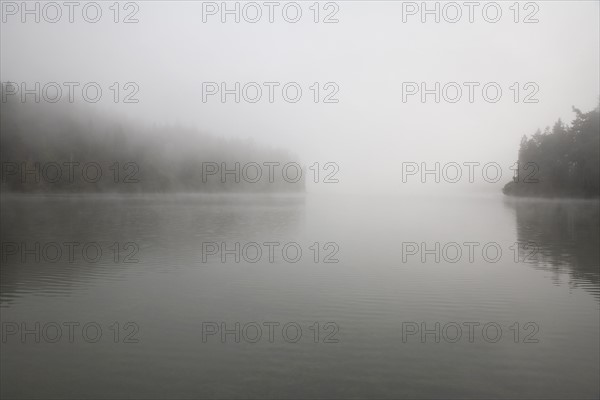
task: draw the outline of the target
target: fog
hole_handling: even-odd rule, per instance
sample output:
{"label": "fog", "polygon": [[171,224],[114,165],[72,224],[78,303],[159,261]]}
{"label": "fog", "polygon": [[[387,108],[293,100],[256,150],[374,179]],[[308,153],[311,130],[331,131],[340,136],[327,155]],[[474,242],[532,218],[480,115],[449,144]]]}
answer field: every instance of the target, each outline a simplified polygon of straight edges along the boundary
{"label": "fog", "polygon": [[[274,22],[268,22],[268,9],[262,5],[262,18],[256,23],[245,22],[243,13],[238,24],[230,14],[226,23],[221,23],[220,2],[216,13],[201,2],[156,2],[138,3],[139,10],[121,8],[120,19],[133,12],[139,23],[114,23],[109,4],[103,4],[103,18],[95,24],[84,21],[78,8],[72,24],[67,21],[66,7],[59,23],[49,23],[42,17],[39,23],[20,23],[20,15],[4,12],[1,30],[1,80],[30,84],[54,82],[98,82],[105,91],[100,102],[84,105],[110,118],[126,118],[141,126],[174,124],[195,129],[188,130],[226,138],[250,138],[261,145],[287,149],[297,155],[304,165],[333,162],[339,165],[338,185],[307,184],[307,190],[340,193],[381,193],[426,190],[435,192],[452,190],[497,192],[511,177],[510,166],[515,163],[520,139],[559,120],[573,121],[572,105],[587,112],[597,106],[599,91],[599,3],[594,1],[538,3],[538,11],[520,6],[520,23],[513,23],[514,13],[502,2],[502,19],[496,23],[485,22],[480,8],[476,8],[470,24],[466,7],[462,6],[463,17],[454,24],[442,18],[436,24],[432,15],[422,24],[420,13],[404,16],[401,2],[338,2],[338,11],[320,4],[320,20],[332,13],[338,23],[314,23],[310,3],[302,3],[302,18],[296,23],[285,22],[279,7],[273,13]],[[401,162],[433,163],[496,162],[504,168],[501,181],[491,184],[479,178],[469,185],[443,183],[425,186],[416,177],[403,184]],[[438,83],[458,82],[464,90],[459,102],[435,101],[432,94],[422,103],[419,93],[403,101],[403,82],[427,83],[428,90]],[[203,82],[226,83],[229,90],[237,83],[258,82],[263,88],[259,102],[234,101],[234,95],[228,95],[224,104],[219,93],[203,100]],[[132,91],[122,86],[132,81],[140,88],[134,97],[139,103],[113,103],[109,86],[119,81],[122,96]],[[284,100],[280,89],[288,82],[297,82],[303,90],[301,100],[293,104]],[[481,87],[490,81],[500,84],[503,96],[494,104],[482,98]],[[336,104],[322,101],[335,87],[323,87],[328,81],[337,85]],[[262,82],[278,82],[273,103],[268,102],[268,89]],[[464,82],[478,82],[471,104]],[[515,103],[511,86],[518,81],[520,88],[520,102]],[[313,82],[320,83],[319,103],[313,102]],[[533,92],[536,103],[523,103],[525,96]],[[531,12],[538,23],[521,23]]]}
{"label": "fog", "polygon": [[0,1],[0,398],[280,399],[447,398],[491,399],[600,398],[600,353],[600,1],[308,1],[286,2],[187,1],[53,2]]}

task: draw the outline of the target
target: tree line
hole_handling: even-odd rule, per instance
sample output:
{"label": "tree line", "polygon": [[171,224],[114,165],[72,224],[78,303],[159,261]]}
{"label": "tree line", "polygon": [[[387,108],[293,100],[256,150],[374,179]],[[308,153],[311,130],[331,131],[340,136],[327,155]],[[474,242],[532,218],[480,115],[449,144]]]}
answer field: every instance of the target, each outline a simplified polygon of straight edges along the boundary
{"label": "tree line", "polygon": [[305,172],[294,155],[285,150],[256,144],[250,139],[227,139],[207,134],[196,129],[175,125],[140,124],[92,110],[90,105],[35,103],[24,103],[10,95],[3,100],[0,109],[0,159],[2,166],[1,192],[129,192],[150,193],[185,192],[304,192]]}
{"label": "tree line", "polygon": [[566,197],[591,198],[600,197],[600,105],[593,110],[585,113],[574,107],[575,118],[570,125],[564,123],[559,119],[552,128],[548,127],[543,131],[539,130],[529,138],[524,135],[521,140],[518,156],[518,169],[513,180],[504,186],[503,193],[512,196],[545,197]]}

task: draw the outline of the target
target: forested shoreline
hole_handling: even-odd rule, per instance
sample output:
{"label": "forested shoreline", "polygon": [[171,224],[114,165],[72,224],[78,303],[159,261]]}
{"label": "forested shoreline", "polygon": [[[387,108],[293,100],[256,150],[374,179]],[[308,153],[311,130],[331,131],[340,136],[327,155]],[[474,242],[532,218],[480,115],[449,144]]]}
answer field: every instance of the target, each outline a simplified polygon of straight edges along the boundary
{"label": "forested shoreline", "polygon": [[503,193],[510,196],[529,197],[555,197],[596,198],[600,196],[600,105],[593,110],[585,113],[574,107],[575,118],[571,124],[565,124],[559,119],[550,130],[548,126],[543,133],[539,130],[529,138],[523,136],[518,154],[518,171],[513,180],[504,186]]}
{"label": "forested shoreline", "polygon": [[91,193],[114,192],[158,193],[181,192],[304,192],[305,173],[295,156],[284,150],[259,145],[250,140],[219,138],[191,128],[173,125],[139,124],[95,111],[88,105],[65,104],[23,103],[9,96],[0,106],[0,158],[2,165],[1,192],[18,192],[45,193],[54,192]]}

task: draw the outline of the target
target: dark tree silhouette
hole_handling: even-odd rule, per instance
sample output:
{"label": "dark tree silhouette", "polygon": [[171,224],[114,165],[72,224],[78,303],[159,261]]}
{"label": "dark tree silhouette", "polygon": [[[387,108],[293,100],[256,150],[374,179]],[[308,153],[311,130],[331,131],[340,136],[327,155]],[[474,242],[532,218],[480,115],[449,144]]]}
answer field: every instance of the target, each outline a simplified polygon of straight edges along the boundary
{"label": "dark tree silhouette", "polygon": [[518,170],[512,182],[508,183],[503,189],[503,194],[515,196],[550,197],[570,197],[591,198],[600,196],[600,105],[595,109],[585,114],[573,106],[573,110],[576,116],[570,126],[566,125],[559,119],[551,129],[547,127],[543,133],[539,130],[529,139],[524,135],[521,141],[518,157]]}

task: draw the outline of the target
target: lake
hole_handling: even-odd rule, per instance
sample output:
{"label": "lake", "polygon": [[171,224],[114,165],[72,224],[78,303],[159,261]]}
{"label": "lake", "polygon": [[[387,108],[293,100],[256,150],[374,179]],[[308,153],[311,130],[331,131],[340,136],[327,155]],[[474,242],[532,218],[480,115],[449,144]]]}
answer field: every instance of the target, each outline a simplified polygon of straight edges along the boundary
{"label": "lake", "polygon": [[2,196],[2,255],[0,303],[2,327],[1,396],[13,398],[367,398],[599,398],[600,335],[599,208],[598,201],[516,200],[494,195],[431,197],[407,196],[275,195],[94,195]]}

